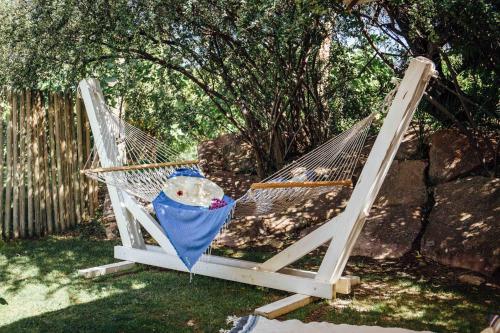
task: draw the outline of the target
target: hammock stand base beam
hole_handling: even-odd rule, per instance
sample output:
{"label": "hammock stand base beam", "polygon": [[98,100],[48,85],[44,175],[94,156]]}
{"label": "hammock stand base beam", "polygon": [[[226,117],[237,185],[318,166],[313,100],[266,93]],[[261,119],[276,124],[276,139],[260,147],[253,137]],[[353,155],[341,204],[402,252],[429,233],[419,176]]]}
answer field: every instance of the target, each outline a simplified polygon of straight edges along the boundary
{"label": "hammock stand base beam", "polygon": [[[298,294],[329,299],[333,298],[336,292],[341,292],[341,276],[348,258],[361,230],[415,111],[429,81],[434,74],[434,65],[429,59],[417,58],[411,61],[390,108],[356,185],[343,213],[333,218],[318,228],[263,263],[258,263],[215,256],[205,256],[194,267],[193,272],[197,274],[286,291]],[[144,264],[186,272],[186,268],[177,256],[173,247],[159,224],[136,199],[123,190],[108,184],[113,209],[117,217],[117,223],[123,245],[115,247],[115,258],[131,262]],[[97,79],[81,80],[79,87],[88,115],[101,165],[105,168],[116,167],[120,156],[118,145],[108,145],[104,143],[113,141],[112,133],[102,126],[105,101]],[[329,247],[318,272],[312,272],[288,268],[290,264],[298,260],[327,242]],[[139,226],[142,226],[160,246],[150,246],[145,244]],[[343,291],[351,291],[349,286]]]}
{"label": "hammock stand base beam", "polygon": [[[270,319],[274,319],[307,305],[318,299],[312,296],[300,294],[295,294],[255,309],[254,314],[262,316]],[[360,284],[360,278],[356,276],[343,276],[336,282],[334,293],[349,294],[352,292],[352,288]]]}
{"label": "hammock stand base beam", "polygon": [[[210,255],[206,255],[192,268],[192,273],[227,280],[296,293],[300,293],[328,299],[332,299],[334,292],[334,285],[326,282],[319,281],[314,278],[317,273],[291,269],[287,269],[277,272],[262,271],[257,269],[259,263],[228,258]],[[188,272],[187,268],[175,254],[167,254],[160,248],[152,249],[149,245],[145,250],[139,249],[129,248],[121,246],[115,246],[114,253],[115,258],[128,261],[185,272]]]}
{"label": "hammock stand base beam", "polygon": [[129,261],[123,261],[115,263],[95,267],[84,269],[78,270],[78,275],[85,278],[92,278],[96,277],[115,273],[128,270],[134,267],[136,263]]}
{"label": "hammock stand base beam", "polygon": [[294,294],[292,295],[274,302],[255,309],[254,314],[257,315],[262,316],[268,319],[274,319],[290,312],[294,311],[311,303],[318,298],[307,295],[299,294]]}

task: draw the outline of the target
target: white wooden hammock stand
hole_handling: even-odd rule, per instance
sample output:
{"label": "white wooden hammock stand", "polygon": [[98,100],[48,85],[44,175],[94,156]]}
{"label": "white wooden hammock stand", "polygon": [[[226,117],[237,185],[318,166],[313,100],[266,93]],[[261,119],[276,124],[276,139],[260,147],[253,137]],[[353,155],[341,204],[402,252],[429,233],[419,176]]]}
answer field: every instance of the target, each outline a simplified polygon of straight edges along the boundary
{"label": "white wooden hammock stand", "polygon": [[[338,293],[350,293],[352,284],[360,280],[341,277],[351,251],[357,239],[410,122],[430,79],[435,74],[434,65],[430,60],[420,57],[411,61],[390,107],[387,115],[344,212],[324,224],[309,234],[263,263],[253,262],[205,254],[193,268],[195,274],[202,275],[281,290],[297,294],[261,308],[257,312],[271,317],[275,317],[307,304],[315,297],[331,299]],[[146,264],[181,271],[187,271],[159,224],[135,199],[127,193],[111,185],[107,185],[122,242],[122,246],[114,246],[114,256],[123,262],[82,270],[78,274],[88,277],[106,274],[129,268],[134,263]],[[81,80],[79,87],[86,109],[102,167],[115,167],[119,148],[107,146],[102,142],[110,142],[110,132],[100,118],[98,104],[105,103],[101,90],[96,94],[91,94],[91,83],[99,87],[95,80]],[[307,271],[286,267],[325,243],[329,243],[328,249],[317,272]],[[157,242],[158,246],[146,245],[140,230],[141,225]]]}

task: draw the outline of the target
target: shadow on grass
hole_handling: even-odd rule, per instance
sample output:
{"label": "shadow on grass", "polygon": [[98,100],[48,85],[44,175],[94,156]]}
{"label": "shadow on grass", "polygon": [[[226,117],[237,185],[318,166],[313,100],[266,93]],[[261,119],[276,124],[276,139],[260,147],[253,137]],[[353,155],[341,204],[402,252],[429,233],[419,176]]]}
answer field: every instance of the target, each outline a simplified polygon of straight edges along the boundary
{"label": "shadow on grass", "polygon": [[[190,283],[188,274],[152,270],[137,272],[134,279],[142,282],[118,294],[83,304],[73,305],[63,309],[19,320],[0,328],[0,332],[167,332],[217,332],[226,325],[225,320],[229,314],[243,315],[248,313],[268,300],[269,296],[264,291],[250,286],[197,276]],[[121,276],[112,278],[114,286],[122,280],[128,280],[131,276]],[[106,281],[95,281],[97,285]]]}
{"label": "shadow on grass", "polygon": [[190,331],[215,332],[226,325],[225,320],[228,315],[245,315],[252,312],[255,308],[287,295],[281,292],[194,275],[191,283],[188,274],[139,265],[129,273],[101,277],[89,280],[78,277],[76,271],[81,268],[105,264],[113,261],[113,242],[58,237],[35,241],[26,241],[7,244],[0,249],[0,293],[7,301],[8,305],[0,305],[0,332],[65,332],[69,331],[88,332],[147,332],[151,331],[166,332],[186,332]]}
{"label": "shadow on grass", "polygon": [[[0,332],[65,332],[69,331],[88,332],[216,332],[225,325],[227,315],[247,315],[257,307],[284,297],[286,293],[196,275],[190,284],[188,274],[154,268],[140,265],[130,273],[102,277],[90,280],[79,278],[76,273],[77,269],[113,262],[113,242],[58,237],[41,240],[13,243],[0,247],[0,292],[9,304],[0,307]],[[324,321],[364,325],[374,325],[440,332],[475,332],[486,326],[486,316],[500,307],[499,289],[484,286],[474,287],[454,284],[440,277],[447,275],[432,268],[426,272],[416,266],[406,268],[393,262],[382,262],[351,258],[347,268],[348,273],[362,276],[362,285],[352,295],[339,297],[335,302],[317,302],[290,314],[286,318],[307,321]],[[258,261],[265,261],[270,254],[256,251],[235,251],[226,249],[215,252],[243,259]],[[317,268],[321,254],[315,252],[297,264],[306,268]]]}
{"label": "shadow on grass", "polygon": [[88,285],[83,279],[74,280],[79,269],[106,264],[113,261],[113,242],[85,240],[57,237],[50,237],[45,239],[10,243],[0,248],[0,280],[7,286],[6,291],[14,294],[29,284],[38,283],[49,286],[56,290],[71,283],[76,288],[79,284],[87,289]]}

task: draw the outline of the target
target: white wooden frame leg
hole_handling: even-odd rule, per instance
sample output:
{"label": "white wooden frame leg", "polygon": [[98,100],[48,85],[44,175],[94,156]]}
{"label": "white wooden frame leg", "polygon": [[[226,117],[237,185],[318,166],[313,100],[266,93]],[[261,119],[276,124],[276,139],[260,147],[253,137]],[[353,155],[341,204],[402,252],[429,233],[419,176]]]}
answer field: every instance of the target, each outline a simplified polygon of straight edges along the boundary
{"label": "white wooden frame leg", "polygon": [[[412,60],[407,70],[377,138],[363,169],[360,178],[346,207],[345,211],[259,266],[261,270],[275,271],[296,261],[330,240],[330,247],[322,262],[317,279],[334,283],[339,277],[344,268],[351,249],[354,245],[365,218],[368,214],[375,198],[402,140],[402,136],[407,129],[418,103],[421,98],[430,79],[434,74],[434,66],[432,62],[424,58],[418,58]],[[351,234],[354,228],[359,232]]]}
{"label": "white wooden frame leg", "polygon": [[[287,291],[303,295],[293,297],[278,304],[291,308],[306,302],[307,297],[319,297],[331,299],[335,293],[349,292],[356,279],[342,278],[341,274],[361,229],[400,144],[420,100],[430,79],[434,74],[434,65],[429,59],[417,58],[411,61],[390,108],[386,118],[351,197],[344,212],[263,263],[258,263],[215,256],[204,255],[193,268],[193,273]],[[182,271],[187,271],[159,224],[137,201],[128,194],[108,185],[114,211],[117,215],[117,220],[123,245],[115,247],[115,258],[127,261],[140,263]],[[97,80],[82,80],[79,86],[89,118],[101,163],[105,167],[120,165],[117,145],[110,130],[106,128],[104,99]],[[285,267],[327,242],[331,243],[317,273],[289,268]],[[158,243],[160,247],[145,245],[140,231],[139,224],[143,226]]]}
{"label": "white wooden frame leg", "polygon": [[[85,105],[89,121],[94,138],[94,144],[99,156],[101,164],[106,167],[116,166],[118,162],[119,151],[117,145],[113,144],[115,141],[106,125],[102,108],[106,107],[104,103],[104,97],[98,81],[94,79],[82,80],[79,85],[80,93]],[[107,186],[120,235],[123,246],[138,248],[145,248],[144,240],[138,224],[132,215],[128,212],[123,203],[123,196],[127,194],[111,185]]]}
{"label": "white wooden frame leg", "polygon": [[349,257],[374,202],[412,119],[418,105],[425,91],[430,80],[435,73],[435,66],[430,60],[423,58],[418,58],[411,61],[394,99],[378,136],[371,151],[354,190],[343,214],[344,218],[343,223],[338,225],[338,230],[333,236],[328,249],[322,262],[316,279],[333,283],[339,279],[347,263]]}

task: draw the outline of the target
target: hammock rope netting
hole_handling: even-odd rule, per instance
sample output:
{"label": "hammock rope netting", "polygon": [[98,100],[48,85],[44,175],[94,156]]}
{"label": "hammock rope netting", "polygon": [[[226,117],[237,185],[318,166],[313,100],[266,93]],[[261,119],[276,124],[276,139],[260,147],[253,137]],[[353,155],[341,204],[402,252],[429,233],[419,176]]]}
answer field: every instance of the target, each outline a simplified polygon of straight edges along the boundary
{"label": "hammock rope netting", "polygon": [[[372,113],[344,132],[332,138],[288,165],[259,183],[255,183],[243,196],[236,200],[236,216],[261,215],[279,212],[296,205],[307,199],[313,199],[324,193],[339,191],[342,186],[349,186],[372,122],[376,113]],[[178,168],[192,168],[202,172],[198,161],[180,161],[180,154],[164,143],[121,119],[118,112],[101,103],[97,108],[96,116],[101,130],[102,143],[105,147],[107,162],[103,167],[97,153],[91,156],[82,172],[91,178],[116,187],[147,202],[152,202],[162,190],[169,176]],[[94,150],[100,151],[97,142]]]}

